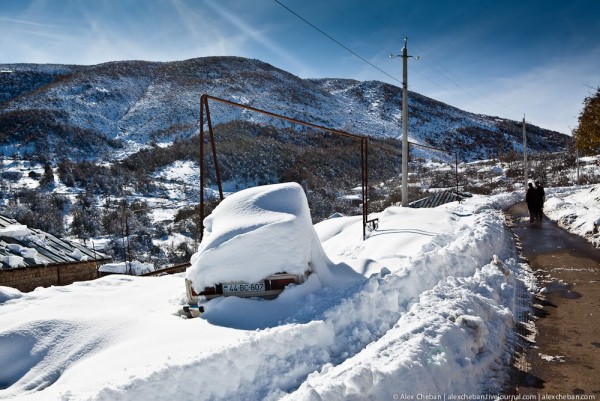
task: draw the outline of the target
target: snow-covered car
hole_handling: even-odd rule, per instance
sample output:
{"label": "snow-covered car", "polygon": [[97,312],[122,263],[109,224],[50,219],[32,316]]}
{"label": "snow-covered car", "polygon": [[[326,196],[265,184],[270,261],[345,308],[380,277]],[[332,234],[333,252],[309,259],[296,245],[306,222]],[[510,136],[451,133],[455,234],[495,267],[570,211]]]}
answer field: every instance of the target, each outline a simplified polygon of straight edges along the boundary
{"label": "snow-covered car", "polygon": [[188,305],[183,309],[188,316],[197,316],[203,312],[203,302],[223,296],[275,298],[290,284],[303,284],[312,272],[318,275],[320,281],[329,262],[324,254],[312,223],[305,193],[298,183],[284,183],[250,188],[231,194],[222,201],[204,221],[204,236],[197,253],[191,257],[191,266],[187,269],[185,282]]}
{"label": "snow-covered car", "polygon": [[191,258],[191,266],[187,269],[185,282],[188,305],[184,309],[188,316],[199,316],[208,305],[205,301],[224,296],[275,298],[291,284],[300,285],[309,280],[317,286],[336,286],[364,279],[362,275],[345,265],[335,265],[326,255],[313,225],[306,195],[298,183],[282,183],[244,189],[225,198],[204,221],[204,235],[198,250]]}
{"label": "snow-covered car", "polygon": [[312,271],[308,270],[303,274],[298,274],[278,273],[270,275],[262,280],[253,283],[249,283],[244,281],[235,281],[218,283],[213,286],[205,287],[199,294],[195,291],[191,280],[186,278],[185,282],[187,299],[188,304],[183,307],[185,314],[189,317],[199,317],[204,310],[203,306],[199,304],[203,299],[207,301],[217,297],[226,296],[235,296],[245,298],[250,298],[254,297],[268,299],[276,298],[288,285],[292,284],[296,285],[304,283]]}

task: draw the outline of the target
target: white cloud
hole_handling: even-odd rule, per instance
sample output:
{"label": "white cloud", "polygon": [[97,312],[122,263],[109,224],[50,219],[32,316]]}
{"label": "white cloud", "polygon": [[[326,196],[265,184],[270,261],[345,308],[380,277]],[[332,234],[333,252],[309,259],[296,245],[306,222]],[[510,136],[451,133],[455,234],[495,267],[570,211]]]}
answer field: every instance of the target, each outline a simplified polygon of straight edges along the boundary
{"label": "white cloud", "polygon": [[95,64],[109,61],[139,59],[154,61],[170,61],[202,56],[223,55],[233,55],[241,52],[248,38],[239,33],[224,35],[228,31],[211,18],[207,17],[205,8],[191,8],[181,1],[173,0],[169,3],[160,3],[151,10],[150,5],[138,14],[131,15],[115,9],[115,5],[99,5],[95,8],[80,2],[69,8],[69,18],[59,23],[48,24],[43,21],[51,19],[50,13],[26,10],[17,17],[0,17],[0,43],[2,50],[0,62],[82,64]]}
{"label": "white cloud", "polygon": [[568,134],[577,126],[577,119],[582,108],[584,98],[590,94],[590,87],[600,86],[600,46],[586,54],[576,58],[560,59],[551,64],[539,65],[521,74],[493,79],[466,87],[446,89],[435,88],[427,95],[452,105],[469,111],[520,120],[526,115],[526,120],[536,125]]}
{"label": "white cloud", "polygon": [[562,60],[558,63],[538,67],[522,75],[498,81],[495,85],[499,102],[506,104],[511,104],[513,109],[519,109],[532,121],[538,125],[561,132],[570,134],[573,128],[577,127],[577,118],[583,106],[583,99],[589,95],[590,89],[585,85],[590,84],[594,86],[600,85],[600,47],[587,54],[576,59]]}

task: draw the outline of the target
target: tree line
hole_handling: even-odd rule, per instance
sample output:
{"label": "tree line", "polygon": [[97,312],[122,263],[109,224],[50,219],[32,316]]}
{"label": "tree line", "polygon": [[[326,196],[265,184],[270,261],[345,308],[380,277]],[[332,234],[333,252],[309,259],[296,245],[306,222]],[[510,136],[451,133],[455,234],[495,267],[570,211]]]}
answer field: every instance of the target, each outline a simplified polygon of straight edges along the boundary
{"label": "tree line", "polygon": [[[64,157],[57,160],[48,160],[36,155],[35,160],[44,162],[44,172],[35,178],[41,183],[37,190],[21,189],[1,192],[6,199],[4,212],[23,223],[59,236],[71,235],[85,241],[104,236],[109,238],[108,253],[121,260],[134,257],[139,260],[162,263],[186,260],[195,249],[194,242],[198,237],[201,225],[194,199],[190,198],[190,206],[180,209],[171,223],[154,224],[150,217],[151,210],[145,202],[131,199],[135,196],[168,197],[168,191],[155,174],[176,161],[199,162],[200,136],[175,140],[170,146],[162,147],[154,143],[121,160],[110,163],[96,163],[84,160],[77,161]],[[291,181],[298,182],[304,187],[315,223],[335,213],[360,214],[360,206],[343,199],[350,189],[360,184],[360,145],[349,139],[306,129],[281,128],[244,121],[232,121],[215,127],[215,139],[221,176],[224,181],[237,182],[241,187]],[[399,140],[389,138],[370,140],[369,145],[369,170],[371,211],[378,211],[400,200],[399,179],[401,161]],[[451,170],[440,171],[428,166],[425,160],[416,158],[411,161],[412,181],[431,187],[454,187],[458,181],[462,190],[478,193],[491,193],[501,185],[509,190],[510,184],[468,168],[457,177]],[[574,133],[576,146],[583,152],[599,154],[597,119],[600,91],[586,99],[578,127]],[[537,174],[550,185],[567,185],[571,179],[564,172],[575,164],[573,152],[565,152],[562,156],[550,157],[547,152],[531,158],[533,169],[529,175]],[[505,176],[517,183],[522,176],[519,154],[513,150],[504,150],[496,136],[477,135],[473,141],[483,141],[490,154],[495,153],[506,169]],[[187,243],[165,247],[155,246],[153,240],[166,237],[174,232],[183,234],[189,238]],[[208,182],[214,184],[215,178],[213,161],[206,141],[206,161]],[[55,193],[55,181],[59,181],[78,195],[68,196]],[[410,199],[414,200],[427,195],[427,189],[411,185]],[[0,186],[16,178],[1,174]],[[458,136],[457,142],[444,144],[458,150],[462,136]],[[209,210],[217,204],[216,200],[209,200]]]}

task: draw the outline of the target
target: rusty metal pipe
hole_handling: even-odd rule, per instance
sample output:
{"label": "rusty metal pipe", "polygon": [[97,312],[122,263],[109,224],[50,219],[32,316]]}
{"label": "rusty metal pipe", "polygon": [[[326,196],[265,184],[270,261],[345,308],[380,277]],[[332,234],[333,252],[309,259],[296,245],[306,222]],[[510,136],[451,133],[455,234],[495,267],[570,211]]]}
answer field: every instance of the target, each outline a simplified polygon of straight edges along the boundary
{"label": "rusty metal pipe", "polygon": [[204,103],[206,102],[206,98],[202,95],[200,102],[200,166],[200,221],[201,225],[200,236],[200,242],[203,238],[203,233],[204,225],[203,227],[204,213]]}
{"label": "rusty metal pipe", "polygon": [[368,215],[368,136],[353,134],[347,132],[326,127],[281,115],[260,109],[205,94],[202,94],[200,102],[200,182],[201,187],[200,192],[200,208],[201,226],[200,240],[202,240],[204,227],[203,223],[204,217],[204,184],[205,180],[204,171],[204,110],[206,107],[206,116],[209,129],[209,136],[216,173],[216,178],[219,189],[221,201],[224,198],[217,158],[216,147],[208,103],[209,99],[232,106],[252,111],[296,124],[302,125],[349,138],[360,141],[361,147],[361,182],[363,206],[363,239],[366,239],[366,230]]}
{"label": "rusty metal pipe", "polygon": [[214,134],[210,116],[209,106],[207,100],[205,100],[205,104],[207,116],[207,120],[209,131],[210,140],[212,149],[213,160],[215,167],[216,176],[218,188],[219,190],[220,200],[223,200],[224,198],[222,187],[222,184],[220,176],[220,171],[217,158],[216,151],[216,145],[214,139]]}
{"label": "rusty metal pipe", "polygon": [[256,108],[249,106],[237,103],[227,100],[207,95],[202,96],[218,102],[245,109],[276,118],[290,122],[337,134],[359,140],[366,137],[361,135],[353,134],[338,130],[303,121],[281,115]]}

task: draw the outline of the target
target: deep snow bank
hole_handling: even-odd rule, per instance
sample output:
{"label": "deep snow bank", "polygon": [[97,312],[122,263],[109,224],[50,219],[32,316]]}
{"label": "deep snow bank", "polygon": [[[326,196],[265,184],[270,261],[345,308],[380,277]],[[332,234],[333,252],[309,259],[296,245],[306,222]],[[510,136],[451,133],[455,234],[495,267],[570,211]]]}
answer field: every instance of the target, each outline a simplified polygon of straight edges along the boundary
{"label": "deep snow bank", "polygon": [[547,200],[544,206],[544,212],[546,216],[555,221],[563,228],[588,240],[596,247],[600,247],[600,184],[596,184],[588,187],[583,187],[569,188],[568,191],[547,190]]}
{"label": "deep snow bank", "polygon": [[[471,203],[426,210],[391,208],[380,215],[380,227],[363,242],[361,220],[352,217],[334,219],[325,225],[330,255],[356,268],[367,267],[368,279],[345,287],[322,288],[308,294],[285,291],[283,298],[264,302],[274,309],[295,297],[296,301],[288,316],[273,327],[251,333],[234,347],[173,368],[159,370],[147,377],[135,379],[124,389],[104,389],[98,398],[107,400],[158,399],[184,395],[196,399],[275,400],[288,395],[293,399],[320,400],[353,399],[393,399],[394,394],[430,389],[440,394],[467,390],[474,393],[488,391],[497,393],[503,377],[498,372],[509,354],[516,294],[524,286],[512,273],[519,268],[510,258],[515,255],[511,235],[505,230],[503,216],[481,197]],[[256,300],[216,299],[206,304],[209,310],[215,300],[225,316],[237,309],[243,312]]]}
{"label": "deep snow bank", "polygon": [[[418,395],[444,398],[451,394],[499,394],[507,378],[506,372],[515,338],[513,328],[515,320],[527,310],[534,281],[524,265],[516,264],[512,238],[503,225],[503,215],[493,207],[507,207],[519,198],[519,193],[490,198],[477,197],[460,205],[453,203],[440,208],[415,211],[393,207],[380,215],[380,227],[369,238],[386,233],[398,245],[412,240],[410,247],[415,252],[395,252],[395,258],[390,258],[393,247],[380,239],[375,245],[367,241],[362,246],[352,249],[345,240],[326,244],[338,235],[346,235],[343,229],[335,235],[332,221],[324,225],[325,248],[343,258],[358,259],[362,253],[378,257],[379,263],[392,269],[393,273],[380,277],[374,274],[360,293],[361,301],[353,296],[354,310],[364,308],[366,295],[371,292],[388,301],[388,309],[377,306],[383,315],[396,317],[395,324],[367,347],[339,364],[327,364],[309,376],[298,390],[286,396],[285,400],[355,400],[409,399]],[[452,235],[445,234],[446,228],[451,228]],[[384,325],[385,318],[378,321]]]}
{"label": "deep snow bank", "polygon": [[0,286],[0,304],[12,299],[16,299],[21,297],[22,293],[18,290],[14,288],[10,287],[6,287]]}
{"label": "deep snow bank", "polygon": [[[363,272],[368,277],[342,285],[332,286],[321,285],[315,273],[305,284],[286,289],[280,297],[271,301],[226,297],[207,302],[207,315],[211,310],[222,319],[181,319],[176,314],[184,302],[183,276],[147,277],[110,276],[94,281],[38,290],[25,294],[0,290],[0,366],[11,364],[11,371],[0,372],[5,389],[0,389],[0,398],[122,401],[178,399],[185,400],[276,400],[285,397],[310,400],[361,399],[393,399],[395,395],[427,390],[436,394],[498,392],[503,368],[510,349],[513,318],[518,312],[518,299],[528,296],[515,260],[514,243],[504,224],[503,214],[494,208],[523,194],[498,197],[475,197],[460,205],[453,203],[434,209],[390,208],[380,214],[380,226],[363,241],[360,217],[342,217],[317,225],[329,259]],[[328,271],[337,278],[335,268]]]}
{"label": "deep snow bank", "polygon": [[525,309],[529,301],[529,296],[519,267],[512,258],[508,263],[491,263],[477,270],[472,277],[448,277],[433,288],[421,294],[418,302],[411,307],[384,336],[356,355],[335,366],[331,364],[325,365],[320,371],[312,373],[298,390],[283,399],[287,400],[363,400],[408,399],[419,396],[434,399],[443,399],[449,395],[489,394],[493,395],[500,394],[507,378],[506,368],[510,362],[511,348],[515,340],[513,330],[515,317]]}

